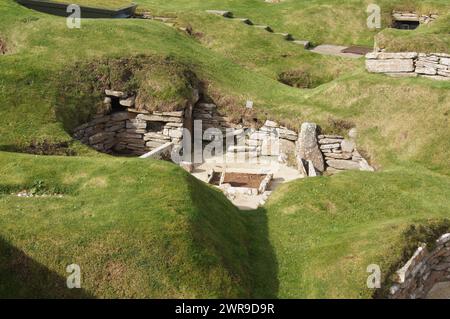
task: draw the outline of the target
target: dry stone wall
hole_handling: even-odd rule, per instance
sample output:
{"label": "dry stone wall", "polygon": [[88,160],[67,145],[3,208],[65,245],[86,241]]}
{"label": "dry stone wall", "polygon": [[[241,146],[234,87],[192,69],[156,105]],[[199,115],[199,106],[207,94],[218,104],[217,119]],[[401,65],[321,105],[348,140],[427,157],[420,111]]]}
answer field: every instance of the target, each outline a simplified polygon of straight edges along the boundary
{"label": "dry stone wall", "polygon": [[425,298],[434,285],[441,282],[450,282],[450,232],[441,236],[436,243],[436,247],[430,252],[425,244],[419,247],[411,258],[403,267],[396,272],[395,284],[390,289],[390,293],[389,298],[394,299],[412,299]]}
{"label": "dry stone wall", "polygon": [[357,136],[356,128],[349,131],[349,139],[339,135],[331,135],[319,134],[320,128],[314,123],[303,123],[301,127],[299,137],[297,143],[297,160],[298,168],[304,175],[311,176],[316,176],[326,172],[330,174],[338,173],[347,170],[375,171],[357,150],[355,141]]}
{"label": "dry stone wall", "polygon": [[155,112],[141,111],[134,109],[134,97],[126,97],[123,92],[106,90],[105,94],[107,95],[104,102],[107,106],[107,109],[111,109],[112,98],[120,98],[120,105],[124,107],[126,111],[113,112],[106,115],[96,115],[91,121],[76,128],[73,135],[75,138],[99,151],[107,153],[128,153],[138,155],[142,155],[159,147],[169,142],[176,144],[180,143],[183,133],[184,119],[185,111],[161,112]]}
{"label": "dry stone wall", "polygon": [[[346,170],[374,170],[357,151],[354,140],[335,135],[319,135],[320,128],[314,123],[302,123],[299,133],[281,125],[275,121],[267,120],[261,128],[257,129],[237,124],[219,112],[216,104],[199,102],[192,108],[188,107],[181,111],[161,112],[157,111],[151,112],[134,108],[135,98],[119,91],[105,90],[104,109],[111,110],[111,114],[101,114],[94,116],[92,120],[76,128],[73,134],[75,138],[101,152],[133,154],[139,156],[155,151],[150,157],[160,157],[182,142],[184,127],[190,130],[195,138],[197,121],[201,121],[202,128],[201,133],[205,149],[208,143],[216,139],[217,132],[221,132],[227,159],[234,158],[239,153],[245,153],[246,157],[254,158],[266,156],[276,157],[280,163],[293,165],[297,164],[301,173],[306,176],[317,176],[324,172],[335,173]],[[117,102],[124,109],[117,112]],[[194,125],[194,133],[191,129],[192,121]],[[112,106],[115,98],[116,109]]]}
{"label": "dry stone wall", "polygon": [[408,52],[395,53],[383,52],[371,52],[366,55],[366,69],[372,73],[384,73],[391,76],[398,77],[414,77],[421,76],[436,80],[450,80],[450,54],[442,53],[432,53],[428,54],[424,53]]}

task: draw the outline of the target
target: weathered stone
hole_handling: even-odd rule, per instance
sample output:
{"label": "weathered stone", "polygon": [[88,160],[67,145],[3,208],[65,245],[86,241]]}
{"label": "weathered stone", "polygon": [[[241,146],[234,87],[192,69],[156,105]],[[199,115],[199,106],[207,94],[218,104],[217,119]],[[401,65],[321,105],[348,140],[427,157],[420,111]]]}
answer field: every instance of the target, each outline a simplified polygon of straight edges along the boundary
{"label": "weathered stone", "polygon": [[446,70],[439,70],[438,69],[437,74],[444,77],[450,77],[450,69]]}
{"label": "weathered stone", "polygon": [[112,132],[101,132],[94,135],[89,138],[89,143],[92,144],[97,144],[110,138],[114,137],[114,133]]}
{"label": "weathered stone", "polygon": [[336,153],[332,152],[334,153],[327,153],[325,154],[325,158],[326,160],[331,159],[342,159],[347,160],[352,158],[352,157],[351,153]]}
{"label": "weathered stone", "polygon": [[339,143],[343,140],[342,139],[330,138],[323,138],[318,140],[319,144],[332,144]]}
{"label": "weathered stone", "polygon": [[359,170],[360,168],[360,166],[358,162],[351,161],[347,160],[333,159],[335,160],[328,160],[326,161],[327,165],[336,169],[347,170]]}
{"label": "weathered stone", "polygon": [[375,59],[386,60],[391,59],[395,60],[404,59],[414,59],[418,57],[418,53],[416,52],[400,52],[396,53],[388,52],[371,52],[367,54],[366,55],[366,59]]}
{"label": "weathered stone", "polygon": [[308,49],[311,45],[310,41],[302,40],[296,40],[294,41],[292,42],[294,43],[302,46],[306,49]]}
{"label": "weathered stone", "polygon": [[355,142],[351,140],[345,139],[341,142],[341,148],[343,152],[352,153],[355,148]]}
{"label": "weathered stone", "polygon": [[440,64],[447,66],[450,66],[450,58],[441,58],[440,60]]}
{"label": "weathered stone", "polygon": [[320,149],[322,150],[331,149],[338,148],[342,145],[339,143],[335,143],[333,144],[326,144],[320,145]]}
{"label": "weathered stone", "polygon": [[105,92],[105,93],[107,96],[111,96],[119,98],[122,98],[126,96],[126,94],[124,92],[120,91],[118,91],[106,89]]}
{"label": "weathered stone", "polygon": [[368,59],[370,60],[366,60],[366,67],[369,72],[378,73],[391,73],[410,72],[414,72],[414,64],[413,59],[400,59],[378,60],[372,60]]}
{"label": "weathered stone", "polygon": [[133,107],[135,103],[135,97],[133,96],[134,97],[130,97],[126,99],[121,99],[119,102],[120,105],[127,107]]}
{"label": "weathered stone", "polygon": [[340,140],[344,139],[344,137],[339,135],[328,135],[322,134],[317,137],[320,139],[330,138],[335,139],[340,139]]}
{"label": "weathered stone", "polygon": [[232,12],[228,11],[218,10],[206,10],[207,13],[211,13],[212,14],[221,16],[229,18],[232,18],[233,16]]}
{"label": "weathered stone", "polygon": [[264,126],[268,127],[275,128],[279,127],[278,123],[274,122],[275,121],[266,120],[266,121],[264,125]]}
{"label": "weathered stone", "polygon": [[143,140],[144,139],[145,141],[154,140],[152,139],[165,140],[170,140],[170,137],[162,134],[160,133],[151,132],[144,134]]}
{"label": "weathered stone", "polygon": [[355,140],[357,138],[358,132],[356,128],[352,128],[351,130],[350,128],[348,135],[351,139]]}
{"label": "weathered stone", "polygon": [[437,73],[437,69],[433,68],[425,67],[416,67],[415,72],[415,73],[420,74],[432,75],[436,75]]}
{"label": "weathered stone", "polygon": [[298,141],[298,155],[302,158],[306,160],[310,160],[313,164],[316,170],[323,173],[325,167],[324,162],[323,156],[319,148],[317,141],[317,134],[318,128],[315,123],[308,123],[306,122],[301,125]]}
{"label": "weathered stone", "polygon": [[138,118],[147,121],[166,122],[179,122],[177,123],[183,122],[183,119],[179,117],[174,117],[159,115],[150,115],[140,114],[136,117]]}

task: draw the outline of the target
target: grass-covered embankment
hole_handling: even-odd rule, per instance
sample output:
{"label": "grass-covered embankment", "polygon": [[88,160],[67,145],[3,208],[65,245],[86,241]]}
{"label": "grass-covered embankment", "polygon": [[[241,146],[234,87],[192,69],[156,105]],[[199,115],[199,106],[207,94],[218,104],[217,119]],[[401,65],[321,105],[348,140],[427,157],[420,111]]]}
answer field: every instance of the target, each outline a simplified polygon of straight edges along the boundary
{"label": "grass-covered embankment", "polygon": [[[76,104],[55,106],[66,76],[79,73],[73,68],[109,58],[119,59],[139,55],[166,57],[190,68],[206,85],[211,95],[216,96],[234,111],[251,98],[258,113],[297,126],[303,121],[315,121],[330,131],[340,129],[332,124],[341,119],[359,127],[358,145],[382,172],[372,174],[355,172],[291,182],[276,191],[264,209],[249,213],[238,212],[220,193],[197,181],[172,164],[99,155],[75,142],[69,144],[81,157],[41,157],[0,152],[0,246],[2,250],[0,292],[2,296],[39,297],[370,297],[373,292],[365,289],[367,264],[378,262],[385,271],[402,257],[402,233],[410,224],[449,217],[449,141],[450,84],[422,79],[394,79],[365,73],[362,61],[315,55],[270,34],[238,23],[204,13],[204,9],[229,9],[236,13],[319,43],[370,44],[374,33],[363,28],[365,10],[358,11],[363,1],[352,1],[344,5],[329,1],[287,1],[279,5],[270,5],[260,1],[229,1],[226,8],[219,2],[137,1],[145,7],[177,15],[181,24],[189,22],[201,35],[190,37],[158,22],[143,20],[82,20],[82,29],[66,29],[65,19],[32,12],[11,1],[0,0],[0,36],[8,44],[8,54],[0,57],[0,150],[18,150],[35,140],[57,142],[73,140],[56,114],[76,112]],[[313,89],[296,89],[277,82],[278,74],[287,70],[302,70],[321,83],[331,81]],[[77,295],[65,289],[65,266],[76,262],[82,267],[84,291]],[[22,198],[10,194],[24,189],[33,190],[39,194],[63,193],[62,199],[57,196]],[[437,8],[445,8],[445,1],[426,1]],[[347,21],[356,9],[358,19]],[[446,36],[436,27],[435,36]],[[157,78],[163,85],[169,77]]]}

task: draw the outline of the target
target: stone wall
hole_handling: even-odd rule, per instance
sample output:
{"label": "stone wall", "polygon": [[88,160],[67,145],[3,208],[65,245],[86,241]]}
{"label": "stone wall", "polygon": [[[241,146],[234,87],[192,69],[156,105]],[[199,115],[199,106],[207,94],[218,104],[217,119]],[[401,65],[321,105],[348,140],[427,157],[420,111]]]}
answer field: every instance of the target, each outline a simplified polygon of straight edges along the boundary
{"label": "stone wall", "polygon": [[342,136],[336,135],[319,135],[318,138],[319,147],[324,157],[326,165],[326,171],[330,173],[337,173],[346,170],[356,170],[373,171],[373,169],[361,155],[357,150],[355,141],[352,139],[346,139]]}
{"label": "stone wall", "polygon": [[[141,111],[134,109],[134,97],[127,97],[123,92],[106,90],[105,94],[107,95],[105,99],[106,109],[110,109],[111,113],[105,115],[101,114],[95,116],[91,121],[80,126],[75,129],[73,135],[75,138],[99,151],[107,153],[125,153],[138,155],[142,155],[163,145],[169,142],[179,144],[182,138],[184,122],[184,111],[162,112],[155,112]],[[114,111],[111,105],[113,98],[119,99],[119,104],[125,109],[122,111]]]}
{"label": "stone wall", "polygon": [[371,52],[366,55],[366,69],[372,73],[384,73],[391,76],[398,77],[414,77],[421,76],[436,80],[450,80],[450,54],[442,53],[430,53],[430,54],[411,52],[392,53],[386,52]]}
{"label": "stone wall", "polygon": [[331,135],[319,134],[320,128],[314,123],[303,123],[301,127],[299,137],[297,143],[297,158],[298,168],[305,176],[316,176],[326,172],[330,174],[338,173],[347,170],[375,171],[357,150],[355,141],[357,136],[356,128],[349,131],[349,139],[339,135]]}
{"label": "stone wall", "polygon": [[434,285],[441,282],[450,282],[450,233],[441,236],[436,243],[436,247],[430,252],[425,244],[419,247],[411,258],[403,267],[396,272],[395,284],[390,289],[390,293],[389,298],[396,299],[410,299],[425,298]]}

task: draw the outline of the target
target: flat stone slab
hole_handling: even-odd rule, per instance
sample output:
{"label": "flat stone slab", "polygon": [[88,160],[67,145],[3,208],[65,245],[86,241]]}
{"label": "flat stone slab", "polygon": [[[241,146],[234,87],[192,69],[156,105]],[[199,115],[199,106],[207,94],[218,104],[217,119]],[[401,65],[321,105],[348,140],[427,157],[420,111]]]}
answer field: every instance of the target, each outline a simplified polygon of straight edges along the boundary
{"label": "flat stone slab", "polygon": [[274,32],[273,30],[270,26],[264,25],[254,25],[255,28],[257,28],[265,30],[265,31],[273,33]]}
{"label": "flat stone slab", "polygon": [[371,52],[365,55],[366,59],[380,59],[384,60],[389,59],[414,59],[418,57],[419,56],[417,52]]}
{"label": "flat stone slab", "polygon": [[309,41],[305,40],[294,40],[293,43],[300,45],[301,45],[306,49],[308,49],[311,45]]}
{"label": "flat stone slab", "polygon": [[206,10],[207,13],[213,14],[229,18],[231,18],[233,17],[233,13],[229,11],[221,10]]}
{"label": "flat stone slab", "polygon": [[410,72],[414,72],[414,64],[413,59],[391,59],[387,60],[366,60],[366,67],[369,72],[376,73],[391,73]]}
{"label": "flat stone slab", "polygon": [[286,40],[289,41],[294,41],[294,37],[290,34],[289,33],[285,33],[277,32],[279,33],[275,33],[273,34],[280,35]]}
{"label": "flat stone slab", "polygon": [[253,25],[253,23],[250,19],[246,18],[237,18],[235,19],[245,24],[249,25]]}

